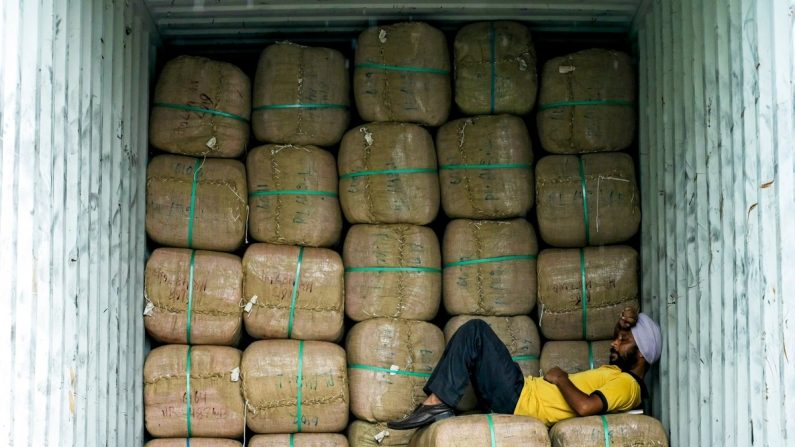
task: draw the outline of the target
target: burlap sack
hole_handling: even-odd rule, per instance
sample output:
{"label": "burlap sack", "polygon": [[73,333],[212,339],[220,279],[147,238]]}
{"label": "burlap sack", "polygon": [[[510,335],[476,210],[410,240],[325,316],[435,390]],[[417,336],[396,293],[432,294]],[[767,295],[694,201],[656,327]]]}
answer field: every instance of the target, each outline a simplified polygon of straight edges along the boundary
{"label": "burlap sack", "polygon": [[[536,324],[526,315],[507,317],[475,316],[461,315],[452,317],[444,327],[445,340],[448,344],[456,331],[467,322],[473,319],[479,319],[484,321],[493,329],[495,333],[506,346],[514,360],[520,367],[524,376],[539,376],[539,355],[541,351],[541,343]],[[467,411],[475,408],[477,404],[477,398],[470,384],[456,407],[462,411]]]}
{"label": "burlap sack", "polygon": [[[616,414],[612,415],[575,418],[559,422],[550,429],[551,447],[578,447],[583,446],[604,447],[608,445],[612,447],[668,447],[668,441],[665,429],[659,421],[649,416],[628,414]],[[604,419],[606,419],[609,440],[609,444],[606,443]]]}
{"label": "burlap sack", "polygon": [[242,297],[242,265],[239,256],[223,253],[171,248],[157,248],[149,257],[145,270],[145,287],[146,307],[144,315],[144,323],[147,333],[156,340],[165,343],[220,345],[237,345],[242,329],[242,318],[240,304]]}
{"label": "burlap sack", "polygon": [[438,240],[434,232],[428,227],[404,224],[382,225],[366,225],[360,224],[351,227],[346,237],[343,248],[343,262],[345,266],[345,314],[355,321],[378,317],[389,317],[429,321],[436,316],[441,299],[441,255]]}
{"label": "burlap sack", "polygon": [[455,101],[459,109],[466,115],[478,115],[507,113],[517,115],[523,115],[529,113],[535,101],[537,89],[536,54],[529,29],[521,23],[506,21],[472,23],[461,28],[456,35],[454,45]]}
{"label": "burlap sack", "polygon": [[[641,218],[639,202],[640,194],[636,183],[633,160],[629,155],[621,153],[609,153],[578,156],[553,155],[542,158],[536,165],[536,206],[540,235],[545,242],[555,247],[583,247],[589,245],[606,245],[627,241],[637,232]],[[585,201],[588,206],[583,206],[583,190],[585,190]]]}
{"label": "burlap sack", "polygon": [[143,447],[245,447],[239,441],[226,439],[214,438],[189,438],[171,438],[169,439],[157,439],[147,442]]}
{"label": "burlap sack", "polygon": [[241,367],[243,382],[243,392],[248,408],[247,426],[256,433],[291,433],[302,432],[321,433],[340,432],[347,426],[349,393],[344,350],[338,345],[326,342],[289,340],[265,340],[252,343],[244,352]]}
{"label": "burlap sack", "polygon": [[343,281],[344,273],[342,260],[336,252],[328,249],[298,247],[259,243],[250,245],[243,258],[243,292],[247,303],[244,309],[243,318],[247,333],[255,338],[291,338],[295,339],[337,341],[342,338],[344,313]]}
{"label": "burlap sack", "polygon": [[[582,252],[578,249],[545,249],[538,256],[538,299],[539,325],[544,336],[552,340],[599,340],[612,339],[615,326],[624,307],[639,308],[638,263],[637,251],[628,246],[608,246],[604,247],[585,247]],[[583,280],[586,286],[583,294]]]}
{"label": "burlap sack", "polygon": [[342,217],[338,196],[338,181],[334,156],[326,151],[314,146],[268,145],[257,147],[248,153],[246,166],[247,170],[250,212],[249,229],[252,238],[258,241],[278,244],[328,247],[338,243],[342,226]]}
{"label": "burlap sack", "polygon": [[443,281],[443,302],[448,312],[453,315],[478,315],[507,316],[528,314],[536,303],[536,257],[538,250],[535,233],[529,222],[523,219],[515,219],[504,221],[494,221],[458,219],[450,222],[446,228],[442,245],[444,262]]}
{"label": "burlap sack", "polygon": [[[154,437],[185,437],[189,435],[199,437],[236,438],[243,436],[244,420],[244,406],[239,378],[241,351],[231,347],[205,346],[166,345],[151,350],[144,363],[144,410],[146,430]],[[190,390],[190,403],[185,397]],[[189,385],[186,379],[189,375]]]}
{"label": "burlap sack", "polygon": [[349,123],[350,85],[346,58],[334,49],[309,47],[284,42],[267,46],[260,56],[254,82],[253,95],[252,127],[257,140],[265,142],[306,145],[332,146],[339,142]]}
{"label": "burlap sack", "polygon": [[238,157],[247,145],[249,136],[249,120],[251,109],[251,90],[249,78],[237,67],[231,64],[194,56],[180,56],[168,62],[164,67],[156,84],[149,126],[149,139],[151,146],[161,150],[182,155],[233,158]]}
{"label": "burlap sack", "polygon": [[426,397],[422,389],[444,350],[444,337],[442,331],[431,323],[411,320],[376,318],[358,323],[351,328],[346,339],[346,349],[348,357],[348,371],[351,387],[351,410],[358,419],[374,422],[384,422],[403,418],[413,411]]}
{"label": "burlap sack", "polygon": [[167,246],[232,252],[236,250],[244,241],[248,206],[247,202],[246,173],[243,164],[236,160],[202,159],[170,155],[162,155],[152,158],[147,170],[146,215],[146,232],[155,242]]}
{"label": "burlap sack", "polygon": [[499,414],[475,414],[446,419],[435,423],[417,432],[410,442],[409,447],[485,446],[494,445],[502,447],[550,447],[550,442],[547,427],[541,422],[531,417]]}
{"label": "burlap sack", "polygon": [[558,367],[571,374],[600,367],[609,364],[610,346],[612,339],[592,342],[580,341],[547,341],[543,346],[541,353],[540,366],[542,375],[554,367]]}
{"label": "burlap sack", "polygon": [[636,93],[634,70],[629,56],[616,50],[590,49],[550,60],[543,67],[537,117],[538,131],[542,147],[549,152],[560,154],[571,154],[622,150],[632,144],[636,123],[635,99]]}
{"label": "burlap sack", "polygon": [[345,436],[341,434],[323,433],[298,433],[296,434],[285,434],[257,435],[252,437],[248,443],[248,447],[349,447],[348,441]]}
{"label": "burlap sack", "polygon": [[372,423],[364,421],[355,420],[349,426],[347,432],[347,437],[351,447],[407,447],[412,437],[418,429],[402,430],[397,430],[389,429],[385,423]]}
{"label": "burlap sack", "polygon": [[433,221],[438,213],[440,196],[436,157],[432,138],[426,130],[416,125],[404,123],[371,123],[349,130],[343,138],[338,156],[338,163],[340,199],[345,218],[352,223],[402,223],[425,225]]}
{"label": "burlap sack", "polygon": [[534,197],[533,158],[528,130],[520,118],[508,115],[467,118],[449,122],[439,129],[436,137],[442,205],[446,216],[453,218],[497,219],[524,216],[532,206]]}
{"label": "burlap sack", "polygon": [[439,126],[447,120],[451,104],[450,59],[446,38],[442,32],[424,23],[410,22],[369,28],[359,35],[355,53],[354,92],[357,110],[364,121],[386,121],[413,122],[431,126]]}

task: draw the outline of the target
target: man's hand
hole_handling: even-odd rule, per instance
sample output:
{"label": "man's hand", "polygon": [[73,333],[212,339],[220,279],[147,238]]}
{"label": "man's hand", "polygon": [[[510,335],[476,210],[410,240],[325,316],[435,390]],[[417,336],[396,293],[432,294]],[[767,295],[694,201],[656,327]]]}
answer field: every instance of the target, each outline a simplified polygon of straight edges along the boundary
{"label": "man's hand", "polygon": [[569,376],[565,371],[558,367],[554,367],[546,372],[543,379],[557,386],[565,400],[574,412],[579,416],[587,416],[597,414],[604,411],[604,405],[601,399],[596,395],[587,395],[580,390],[570,381]]}
{"label": "man's hand", "polygon": [[626,307],[622,312],[621,316],[619,320],[618,325],[622,330],[629,330],[637,323],[638,317],[638,312],[636,308],[630,307]]}
{"label": "man's hand", "polygon": [[550,383],[557,385],[562,378],[568,378],[568,373],[558,367],[553,367],[552,369],[548,370],[544,376],[544,380]]}

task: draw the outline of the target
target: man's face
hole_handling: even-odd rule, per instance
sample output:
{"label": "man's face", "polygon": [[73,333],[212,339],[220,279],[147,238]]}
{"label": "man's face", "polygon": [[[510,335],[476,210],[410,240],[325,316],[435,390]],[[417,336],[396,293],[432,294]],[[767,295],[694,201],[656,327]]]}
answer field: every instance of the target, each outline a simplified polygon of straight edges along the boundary
{"label": "man's face", "polygon": [[640,354],[631,331],[627,330],[619,330],[615,332],[615,336],[610,346],[610,352],[609,363],[618,367],[623,371],[631,370],[638,362]]}

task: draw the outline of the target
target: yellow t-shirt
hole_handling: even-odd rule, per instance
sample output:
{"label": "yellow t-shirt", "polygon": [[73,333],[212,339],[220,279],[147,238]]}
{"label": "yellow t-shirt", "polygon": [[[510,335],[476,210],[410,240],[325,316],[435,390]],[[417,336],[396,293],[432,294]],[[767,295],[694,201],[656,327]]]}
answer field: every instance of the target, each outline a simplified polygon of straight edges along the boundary
{"label": "yellow t-shirt", "polygon": [[[631,410],[640,405],[642,396],[641,382],[632,375],[621,371],[619,367],[611,365],[606,365],[599,368],[569,375],[571,382],[580,390],[588,395],[595,393],[599,394],[606,406],[605,412],[618,412]],[[541,377],[527,376],[516,407],[513,414],[535,417],[550,426],[559,421],[578,416],[568,404],[557,386],[546,381]]]}

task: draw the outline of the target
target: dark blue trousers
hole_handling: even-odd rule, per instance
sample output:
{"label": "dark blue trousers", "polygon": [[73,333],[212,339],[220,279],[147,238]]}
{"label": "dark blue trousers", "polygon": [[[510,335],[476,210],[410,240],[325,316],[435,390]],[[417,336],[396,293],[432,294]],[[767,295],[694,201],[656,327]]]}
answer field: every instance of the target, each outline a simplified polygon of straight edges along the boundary
{"label": "dark blue trousers", "polygon": [[481,403],[485,404],[486,410],[501,413],[512,414],[514,410],[524,384],[524,377],[518,364],[513,361],[507,348],[484,320],[474,319],[461,326],[449,342],[440,360],[424,388],[426,394],[434,393],[446,404],[454,407],[462,397],[468,384],[471,383]]}

